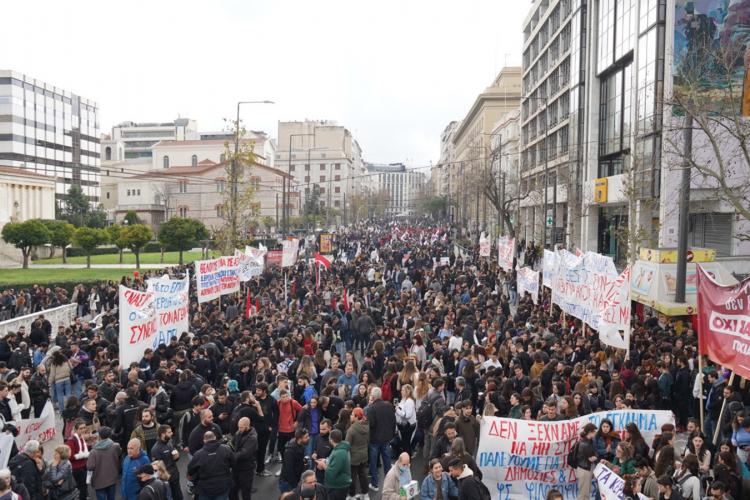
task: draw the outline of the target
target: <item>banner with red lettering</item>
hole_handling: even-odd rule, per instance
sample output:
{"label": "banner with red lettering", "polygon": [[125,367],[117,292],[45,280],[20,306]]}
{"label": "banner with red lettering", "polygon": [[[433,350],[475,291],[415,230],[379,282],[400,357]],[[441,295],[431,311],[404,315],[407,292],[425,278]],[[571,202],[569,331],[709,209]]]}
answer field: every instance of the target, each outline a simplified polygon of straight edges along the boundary
{"label": "banner with red lettering", "polygon": [[515,238],[509,238],[504,236],[499,238],[498,239],[498,260],[500,267],[507,271],[511,271],[513,268],[513,262],[515,254]]}
{"label": "banner with red lettering", "polygon": [[479,257],[490,257],[491,253],[491,242],[489,237],[482,232],[479,239]]}
{"label": "banner with red lettering", "polygon": [[[552,422],[491,417],[483,417],[481,421],[480,437],[476,461],[483,474],[483,481],[490,491],[492,498],[515,500],[544,499],[550,489],[558,489],[566,500],[574,500],[578,494],[575,470],[567,465],[567,454],[578,439],[580,430],[589,422],[598,426],[604,418],[612,421],[615,432],[622,434],[626,425],[632,422],[636,424],[648,444],[660,432],[661,426],[667,423],[675,424],[672,411],[652,410],[614,410],[595,413],[574,419]],[[597,489],[595,480],[592,486],[592,498]]]}
{"label": "banner with red lettering", "polygon": [[223,295],[233,293],[239,291],[240,285],[238,258],[234,256],[223,256],[215,259],[199,261],[195,261],[196,283],[198,302],[201,303],[213,300]]}
{"label": "banner with red lettering", "polygon": [[631,269],[629,265],[614,281],[607,276],[603,285],[604,289],[599,307],[599,324],[598,332],[600,340],[606,344],[620,349],[629,350],[631,321],[631,298],[630,287]]}
{"label": "banner with red lettering", "polygon": [[529,267],[525,267],[517,269],[517,291],[520,297],[523,297],[524,293],[528,292],[531,296],[534,304],[538,304],[539,286],[539,272],[535,271]]}
{"label": "banner with red lettering", "polygon": [[697,268],[697,304],[699,353],[707,356],[713,361],[745,378],[750,378],[750,277],[737,284],[725,286],[718,284],[698,263]]}
{"label": "banner with red lettering", "polygon": [[147,290],[153,293],[154,311],[156,318],[156,332],[149,347],[156,350],[160,344],[169,344],[170,337],[175,336],[179,338],[182,333],[189,331],[189,274],[183,279],[172,279],[167,275],[157,278],[147,279]]}
{"label": "banner with red lettering", "polygon": [[283,251],[281,250],[272,250],[267,252],[266,257],[266,266],[270,268],[271,267],[281,267]]}
{"label": "banner with red lettering", "polygon": [[157,328],[156,316],[154,309],[154,292],[134,290],[121,285],[119,289],[119,322],[120,326],[119,337],[119,359],[122,367],[128,367],[130,363],[140,361],[146,348],[151,347]]}
{"label": "banner with red lettering", "polygon": [[39,418],[34,418],[24,419],[13,422],[18,431],[18,435],[14,438],[18,449],[21,450],[26,443],[31,440],[36,440],[42,443],[53,440],[56,436],[55,413],[51,402],[47,401]]}
{"label": "banner with red lettering", "polygon": [[281,263],[282,267],[288,267],[292,266],[296,264],[298,258],[299,246],[299,240],[295,238],[290,239],[282,241],[282,261]]}

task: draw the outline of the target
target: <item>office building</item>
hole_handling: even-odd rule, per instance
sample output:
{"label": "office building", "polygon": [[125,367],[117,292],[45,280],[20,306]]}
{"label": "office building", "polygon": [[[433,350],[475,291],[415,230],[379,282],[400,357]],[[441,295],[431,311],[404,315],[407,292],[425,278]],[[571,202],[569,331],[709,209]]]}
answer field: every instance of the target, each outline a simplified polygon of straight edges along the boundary
{"label": "office building", "polygon": [[0,163],[9,167],[22,169],[55,179],[55,190],[57,202],[64,202],[64,198],[72,185],[79,185],[86,196],[93,202],[99,202],[100,140],[99,136],[98,107],[95,102],[26,75],[8,70],[0,70]]}
{"label": "office building", "polygon": [[367,170],[375,187],[375,192],[383,192],[387,193],[388,202],[384,212],[387,217],[400,217],[412,215],[416,212],[421,197],[425,196],[424,190],[426,181],[426,177],[424,173],[413,170],[407,170],[406,166],[402,163],[380,164],[366,163]]}
{"label": "office building", "polygon": [[[179,118],[171,122],[150,122],[138,123],[130,121],[123,122],[113,127],[111,139],[115,141],[121,141],[124,149],[124,159],[147,158],[152,158],[152,147],[157,143],[164,140],[199,140],[196,121],[186,118]],[[105,149],[104,159],[111,159],[110,152]]]}

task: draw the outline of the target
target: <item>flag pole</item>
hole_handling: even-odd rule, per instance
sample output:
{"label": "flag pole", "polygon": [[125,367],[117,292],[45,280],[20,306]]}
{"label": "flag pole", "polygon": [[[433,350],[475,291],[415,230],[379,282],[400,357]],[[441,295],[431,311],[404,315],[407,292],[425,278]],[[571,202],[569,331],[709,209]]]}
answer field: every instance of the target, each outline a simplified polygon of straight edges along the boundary
{"label": "flag pole", "polygon": [[[718,438],[721,431],[721,425],[726,405],[726,399],[723,399],[721,408],[717,422],[716,430],[715,430],[712,442],[713,442],[715,447],[717,444]],[[732,386],[736,373],[732,372],[728,381],[727,386]]]}
{"label": "flag pole", "polygon": [[701,429],[704,429],[704,418],[705,420],[704,411],[703,383],[703,363],[702,356],[699,352],[698,357],[698,367],[699,389],[700,393],[699,398],[699,403],[700,421]]}

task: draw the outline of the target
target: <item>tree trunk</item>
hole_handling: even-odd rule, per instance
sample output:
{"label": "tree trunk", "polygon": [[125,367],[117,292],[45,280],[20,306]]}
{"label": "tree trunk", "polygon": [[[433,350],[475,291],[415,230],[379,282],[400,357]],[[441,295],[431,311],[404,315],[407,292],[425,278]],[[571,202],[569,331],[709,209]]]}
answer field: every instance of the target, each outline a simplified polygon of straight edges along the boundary
{"label": "tree trunk", "polygon": [[121,247],[119,250],[119,264],[122,264],[123,262],[123,250]]}
{"label": "tree trunk", "polygon": [[30,248],[26,250],[22,249],[23,261],[23,269],[28,269],[28,264],[30,252]]}
{"label": "tree trunk", "polygon": [[163,246],[161,246],[160,251],[160,263],[163,264],[164,262],[165,247]]}
{"label": "tree trunk", "polygon": [[86,255],[86,261],[87,269],[90,269],[91,267],[91,255],[90,253]]}
{"label": "tree trunk", "polygon": [[136,265],[136,269],[140,269],[140,251],[137,251],[133,253],[135,253]]}
{"label": "tree trunk", "polygon": [[179,265],[183,265],[183,251],[182,247],[180,247],[179,252]]}
{"label": "tree trunk", "polygon": [[62,248],[62,258],[63,264],[67,264],[67,253],[66,248],[64,245]]}
{"label": "tree trunk", "polygon": [[51,259],[54,258],[55,252],[55,248],[57,248],[53,245],[51,245],[50,248],[51,249],[49,258]]}

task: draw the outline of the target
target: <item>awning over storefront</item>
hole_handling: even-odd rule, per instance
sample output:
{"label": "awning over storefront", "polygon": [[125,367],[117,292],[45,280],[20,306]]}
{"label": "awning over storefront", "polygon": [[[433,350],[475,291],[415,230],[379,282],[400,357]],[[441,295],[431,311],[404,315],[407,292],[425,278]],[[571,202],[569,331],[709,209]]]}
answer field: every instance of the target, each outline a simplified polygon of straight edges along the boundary
{"label": "awning over storefront", "polygon": [[714,262],[715,256],[715,249],[693,248],[688,251],[688,258],[686,280],[686,303],[675,303],[675,299],[677,268],[677,250],[672,248],[664,249],[641,249],[639,259],[634,266],[631,279],[631,294],[632,300],[648,306],[668,316],[679,316],[696,314],[696,265],[698,264],[719,283],[725,285],[736,284],[737,280],[718,262]]}

